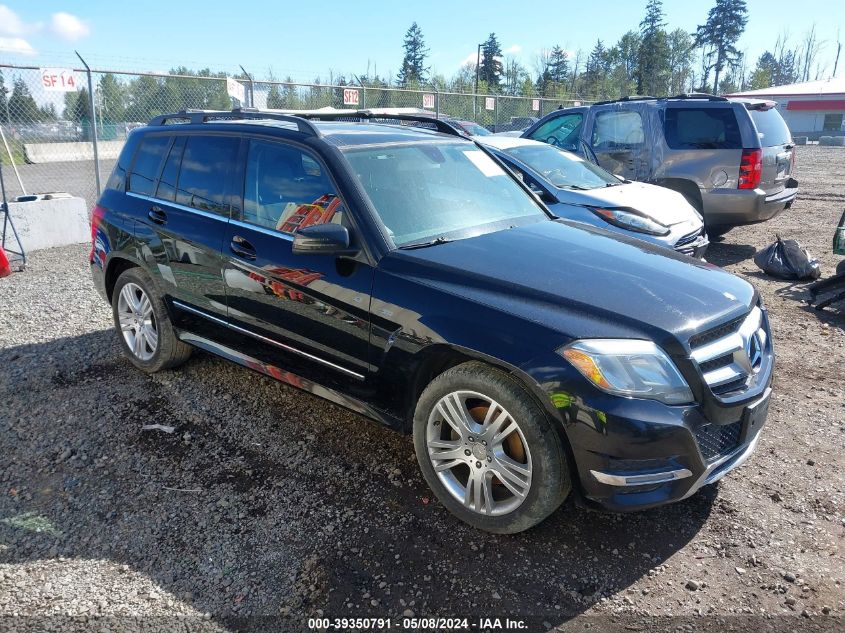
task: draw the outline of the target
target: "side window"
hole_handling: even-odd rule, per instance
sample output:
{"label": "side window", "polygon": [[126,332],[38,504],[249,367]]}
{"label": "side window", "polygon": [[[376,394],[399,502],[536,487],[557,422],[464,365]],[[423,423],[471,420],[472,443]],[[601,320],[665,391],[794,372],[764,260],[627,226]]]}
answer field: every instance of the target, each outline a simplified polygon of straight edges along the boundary
{"label": "side window", "polygon": [[239,139],[234,137],[218,136],[189,136],[186,141],[179,174],[176,195],[176,203],[222,215],[229,215],[229,206],[226,199],[226,188],[230,173],[236,160]]}
{"label": "side window", "polygon": [[530,136],[532,139],[548,143],[569,150],[577,150],[580,133],[583,120],[583,116],[580,112],[552,118],[548,121],[537,128]]}
{"label": "side window", "polygon": [[129,191],[136,193],[151,196],[153,195],[155,179],[171,137],[167,136],[147,136],[142,140],[133,165],[129,180]]}
{"label": "side window", "polygon": [[670,107],[665,110],[664,119],[664,133],[667,145],[672,149],[736,149],[742,147],[741,134],[734,111],[730,108],[690,108]]}
{"label": "side window", "polygon": [[298,148],[268,141],[252,140],[249,147],[245,176],[244,208],[242,220],[248,223],[290,234],[305,226],[330,222],[341,223],[343,219],[343,206],[321,164],[311,156]]}
{"label": "side window", "polygon": [[592,144],[594,148],[601,149],[623,148],[644,143],[645,138],[642,119],[639,113],[635,111],[615,110],[610,110],[597,113],[592,136]]}
{"label": "side window", "polygon": [[173,144],[160,176],[156,194],[156,197],[164,200],[175,201],[176,197],[176,190],[178,174],[186,139],[185,137],[177,137]]}

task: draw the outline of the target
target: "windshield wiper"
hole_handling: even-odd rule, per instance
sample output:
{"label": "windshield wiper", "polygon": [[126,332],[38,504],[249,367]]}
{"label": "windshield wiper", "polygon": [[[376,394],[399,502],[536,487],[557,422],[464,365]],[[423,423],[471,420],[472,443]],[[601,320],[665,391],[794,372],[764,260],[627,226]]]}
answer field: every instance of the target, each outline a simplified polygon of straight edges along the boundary
{"label": "windshield wiper", "polygon": [[561,187],[565,189],[568,189],[585,191],[592,189],[589,187],[585,187],[578,185],[573,185],[570,184],[566,185],[562,185]]}
{"label": "windshield wiper", "polygon": [[412,243],[399,246],[398,248],[404,250],[409,250],[428,247],[446,243],[454,241],[450,239],[442,236],[439,236],[429,241],[423,242]]}

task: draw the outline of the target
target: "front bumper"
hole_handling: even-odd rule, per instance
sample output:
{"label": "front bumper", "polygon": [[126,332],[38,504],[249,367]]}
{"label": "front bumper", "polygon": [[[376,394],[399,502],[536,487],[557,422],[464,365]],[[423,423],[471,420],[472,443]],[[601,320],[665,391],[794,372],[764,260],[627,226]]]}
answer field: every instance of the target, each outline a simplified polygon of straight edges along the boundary
{"label": "front bumper", "polygon": [[790,206],[797,196],[798,184],[796,180],[790,178],[787,182],[787,186],[781,191],[775,194],[767,195],[763,189],[748,190],[730,189],[714,189],[702,192],[703,214],[708,225],[740,225],[756,223],[768,220]]}
{"label": "front bumper", "polygon": [[[640,510],[688,498],[704,486],[716,482],[727,473],[743,464],[755,450],[766,417],[771,388],[767,387],[761,396],[723,411],[726,424],[717,424],[705,418],[697,406],[672,407],[653,402],[630,400],[615,409],[598,415],[584,410],[577,412],[575,421],[569,420],[567,430],[580,480],[583,499],[589,505],[617,512]],[[738,428],[736,439],[715,450],[705,429],[715,429],[726,432]],[[602,425],[582,424],[588,418],[597,418]],[[754,416],[747,415],[759,407],[765,409]],[[625,408],[630,409],[630,418],[621,417]]]}

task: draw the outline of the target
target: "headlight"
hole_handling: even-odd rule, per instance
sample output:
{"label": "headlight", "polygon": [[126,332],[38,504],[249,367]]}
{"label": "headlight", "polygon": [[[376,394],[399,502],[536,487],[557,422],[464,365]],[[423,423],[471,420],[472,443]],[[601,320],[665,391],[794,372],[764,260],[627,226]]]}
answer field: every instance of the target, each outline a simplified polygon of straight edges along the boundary
{"label": "headlight", "polygon": [[653,235],[664,236],[669,234],[670,229],[664,225],[632,210],[588,207],[593,213],[609,223],[631,231]]}
{"label": "headlight", "polygon": [[682,404],[694,401],[692,392],[674,364],[664,352],[651,341],[628,339],[588,339],[574,342],[558,350],[588,380],[603,391],[622,396],[653,399],[669,404]]}

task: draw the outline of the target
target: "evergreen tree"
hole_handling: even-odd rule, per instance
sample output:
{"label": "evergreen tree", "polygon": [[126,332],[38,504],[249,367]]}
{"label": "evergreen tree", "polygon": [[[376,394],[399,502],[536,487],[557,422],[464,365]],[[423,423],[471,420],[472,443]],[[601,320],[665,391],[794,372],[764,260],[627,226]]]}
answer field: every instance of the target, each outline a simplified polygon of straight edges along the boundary
{"label": "evergreen tree", "polygon": [[582,87],[586,95],[604,97],[605,93],[604,85],[608,70],[608,54],[601,40],[599,39],[590,54],[586,63]]}
{"label": "evergreen tree", "polygon": [[548,71],[551,81],[561,84],[565,84],[569,75],[569,61],[567,52],[563,50],[560,46],[556,45],[552,50],[549,57]]}
{"label": "evergreen tree", "polygon": [[69,92],[65,93],[63,118],[78,123],[86,121],[90,118],[89,105],[89,94],[86,88],[83,88],[78,91]]}
{"label": "evergreen tree", "polygon": [[669,93],[674,95],[685,92],[692,75],[692,52],[694,45],[692,36],[684,30],[679,28],[669,33],[667,38],[669,55],[669,70],[670,74],[669,85]]}
{"label": "evergreen tree", "polygon": [[280,90],[278,84],[272,83],[267,95],[267,108],[272,109],[282,109],[285,107],[282,95]]}
{"label": "evergreen tree", "polygon": [[117,80],[114,74],[110,73],[105,73],[99,82],[99,109],[98,118],[101,117],[104,123],[112,123],[125,120],[126,107],[125,106],[125,92],[124,88]]}
{"label": "evergreen tree", "polygon": [[482,58],[479,72],[479,76],[482,81],[486,82],[488,89],[492,91],[498,91],[504,71],[503,65],[501,60],[502,56],[502,50],[495,33],[490,33],[489,37],[482,46]]}
{"label": "evergreen tree", "polygon": [[695,34],[695,45],[710,49],[704,54],[707,60],[708,68],[715,71],[714,85],[718,91],[720,86],[719,79],[721,73],[726,67],[733,68],[739,62],[741,54],[736,45],[745,28],[748,20],[745,0],[716,0],[715,6],[709,11],[707,20],[704,25],[699,25]]}
{"label": "evergreen tree", "polygon": [[640,24],[641,41],[639,50],[637,76],[637,92],[642,95],[663,96],[667,91],[668,67],[669,53],[662,4],[661,0],[648,0],[645,17]]}
{"label": "evergreen tree", "polygon": [[32,122],[36,122],[41,120],[41,113],[24,80],[19,78],[14,81],[12,93],[8,103],[12,120],[25,123]]}
{"label": "evergreen tree", "polygon": [[422,83],[426,81],[428,69],[425,65],[425,60],[429,52],[425,45],[422,31],[414,21],[406,33],[403,46],[404,50],[404,55],[401,67],[396,81],[401,85],[405,85],[411,82]]}

